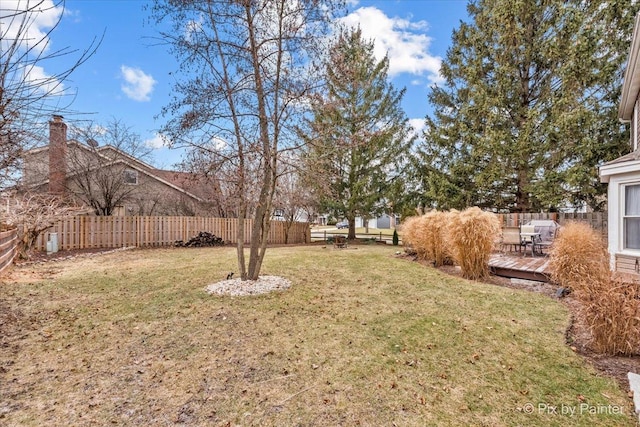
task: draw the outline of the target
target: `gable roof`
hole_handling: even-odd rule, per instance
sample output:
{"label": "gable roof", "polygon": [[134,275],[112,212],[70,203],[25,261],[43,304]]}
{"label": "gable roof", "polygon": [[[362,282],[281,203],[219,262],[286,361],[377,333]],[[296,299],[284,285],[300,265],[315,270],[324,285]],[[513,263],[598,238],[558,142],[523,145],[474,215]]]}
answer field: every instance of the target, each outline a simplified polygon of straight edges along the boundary
{"label": "gable roof", "polygon": [[[67,145],[74,145],[92,154],[96,154],[109,161],[101,165],[97,165],[90,170],[122,164],[128,168],[133,169],[196,200],[200,202],[204,202],[206,198],[201,195],[197,195],[191,190],[188,179],[179,179],[171,178],[177,174],[183,175],[188,173],[183,172],[160,170],[132,156],[113,146],[109,145],[101,146],[94,151],[89,147],[75,140],[67,140]],[[50,150],[48,145],[26,151],[24,154],[34,154]],[[114,151],[121,157],[114,159],[106,155],[105,151]],[[36,187],[49,183],[48,178],[37,183],[31,184]],[[75,175],[72,173],[67,176]]]}
{"label": "gable roof", "polygon": [[634,106],[640,91],[640,12],[636,17],[629,56],[625,72],[621,95],[621,101],[619,106],[618,115],[619,119],[624,122],[630,122],[632,117]]}

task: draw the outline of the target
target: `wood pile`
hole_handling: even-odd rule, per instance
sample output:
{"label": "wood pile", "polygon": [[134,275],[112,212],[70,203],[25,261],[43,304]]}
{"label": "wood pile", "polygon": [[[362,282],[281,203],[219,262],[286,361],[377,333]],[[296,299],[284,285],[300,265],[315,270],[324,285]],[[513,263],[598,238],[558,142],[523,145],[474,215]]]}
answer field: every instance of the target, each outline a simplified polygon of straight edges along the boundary
{"label": "wood pile", "polygon": [[200,247],[219,246],[223,246],[224,242],[222,238],[214,236],[216,235],[203,231],[190,239],[186,243],[181,240],[177,240],[174,244],[174,246],[179,247]]}

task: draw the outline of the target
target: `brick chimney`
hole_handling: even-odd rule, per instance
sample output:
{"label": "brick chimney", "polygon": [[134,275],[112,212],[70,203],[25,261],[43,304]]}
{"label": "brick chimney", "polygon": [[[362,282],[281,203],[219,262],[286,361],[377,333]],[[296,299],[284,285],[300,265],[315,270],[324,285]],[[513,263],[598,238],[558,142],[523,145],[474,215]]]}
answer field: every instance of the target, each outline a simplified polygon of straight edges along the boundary
{"label": "brick chimney", "polygon": [[58,115],[53,115],[53,119],[49,123],[49,193],[63,195],[66,190],[66,167],[67,145],[67,126],[64,122],[62,116]]}

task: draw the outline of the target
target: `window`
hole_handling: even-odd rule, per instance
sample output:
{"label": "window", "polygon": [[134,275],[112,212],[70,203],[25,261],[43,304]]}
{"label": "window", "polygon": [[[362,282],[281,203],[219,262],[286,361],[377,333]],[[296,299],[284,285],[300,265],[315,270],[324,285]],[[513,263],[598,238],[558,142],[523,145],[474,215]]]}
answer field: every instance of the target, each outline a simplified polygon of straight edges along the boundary
{"label": "window", "polygon": [[624,249],[640,249],[640,185],[625,185],[624,200],[623,233]]}
{"label": "window", "polygon": [[138,182],[138,175],[137,171],[133,170],[126,169],[123,173],[124,182],[127,184],[131,184],[136,185]]}

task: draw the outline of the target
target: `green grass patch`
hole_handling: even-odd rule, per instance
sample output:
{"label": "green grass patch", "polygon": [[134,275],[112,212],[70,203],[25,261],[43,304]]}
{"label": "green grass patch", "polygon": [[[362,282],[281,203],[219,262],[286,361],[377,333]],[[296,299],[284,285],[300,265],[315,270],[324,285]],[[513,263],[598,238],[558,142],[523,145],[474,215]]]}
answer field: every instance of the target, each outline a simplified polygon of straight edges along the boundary
{"label": "green grass patch", "polygon": [[[294,283],[289,290],[251,297],[223,297],[206,295],[204,288],[235,270],[235,251],[229,248],[137,250],[14,270],[13,280],[0,285],[0,302],[18,316],[13,328],[7,329],[0,350],[0,423],[8,425],[158,425],[162,424],[275,426],[288,425],[383,425],[590,426],[635,425],[628,397],[612,379],[602,377],[563,343],[570,315],[562,305],[541,295],[458,279],[394,256],[395,248],[374,245],[342,250],[318,247],[285,247],[268,249],[262,274],[285,276]],[[606,409],[623,415],[601,413]]]}

